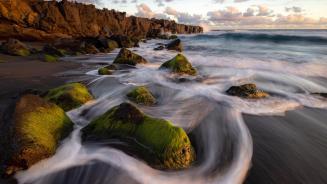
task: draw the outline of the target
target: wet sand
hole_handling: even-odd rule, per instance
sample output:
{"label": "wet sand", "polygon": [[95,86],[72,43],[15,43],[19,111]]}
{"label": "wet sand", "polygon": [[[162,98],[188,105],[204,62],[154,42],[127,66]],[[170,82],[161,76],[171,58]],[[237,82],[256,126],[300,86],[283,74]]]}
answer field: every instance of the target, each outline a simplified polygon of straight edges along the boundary
{"label": "wet sand", "polygon": [[59,74],[63,72],[80,68],[81,64],[74,62],[66,62],[66,61],[54,63],[48,63],[40,61],[36,56],[30,57],[19,57],[4,55],[0,54],[0,95],[0,116],[11,101],[20,93],[29,89],[47,90],[48,89],[65,83],[68,78]]}
{"label": "wet sand", "polygon": [[245,115],[243,116],[252,136],[254,145],[254,154],[252,160],[253,164],[245,183],[250,184],[323,184],[327,183],[327,177],[326,173],[327,167],[327,110],[304,108],[298,110],[287,112],[285,116],[260,116]]}

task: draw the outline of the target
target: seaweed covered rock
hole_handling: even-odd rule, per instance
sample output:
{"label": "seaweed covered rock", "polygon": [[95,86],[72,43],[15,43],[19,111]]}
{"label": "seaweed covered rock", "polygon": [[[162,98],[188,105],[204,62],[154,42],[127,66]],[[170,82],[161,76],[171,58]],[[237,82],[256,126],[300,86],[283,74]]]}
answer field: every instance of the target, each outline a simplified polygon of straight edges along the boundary
{"label": "seaweed covered rock", "polygon": [[250,98],[255,99],[264,98],[269,96],[269,94],[260,90],[258,90],[255,84],[249,83],[251,84],[246,84],[239,86],[233,86],[226,91],[226,93],[232,96],[236,96],[244,98]]}
{"label": "seaweed covered rock", "polygon": [[113,40],[107,40],[106,44],[107,42],[107,47],[109,50],[110,51],[115,50],[113,49],[119,48],[119,46],[117,42]]}
{"label": "seaweed covered rock", "polygon": [[173,50],[181,52],[183,51],[183,47],[182,43],[180,39],[176,39],[171,42],[167,44],[166,48],[169,50]]}
{"label": "seaweed covered rock", "polygon": [[120,68],[113,64],[110,65],[106,66],[99,69],[98,72],[99,75],[112,75],[113,71],[117,70]]}
{"label": "seaweed covered rock", "polygon": [[132,65],[134,66],[138,64],[147,63],[147,61],[142,57],[125,48],[122,48],[119,53],[117,57],[115,59],[113,63],[116,64],[123,64]]}
{"label": "seaweed covered rock", "polygon": [[48,54],[44,54],[43,57],[43,61],[46,62],[57,62],[59,58],[57,56]]}
{"label": "seaweed covered rock", "polygon": [[[136,107],[128,103],[124,103],[115,107],[96,119],[87,126],[82,129],[82,135],[83,141],[96,141],[107,140],[113,138],[118,138],[123,141],[134,141],[131,145],[136,145],[144,150],[141,155],[148,162],[156,167],[164,169],[181,169],[189,167],[195,158],[195,154],[189,138],[183,129],[175,126],[170,122],[162,119],[157,119],[146,115]],[[149,159],[148,155],[151,155],[151,159]]]}
{"label": "seaweed covered rock", "polygon": [[134,88],[131,92],[130,91],[127,95],[128,98],[134,102],[138,104],[148,105],[152,105],[156,103],[156,99],[155,98],[152,94],[148,89],[148,88],[144,86]]}
{"label": "seaweed covered rock", "polygon": [[80,83],[70,83],[48,91],[45,97],[45,99],[46,99],[56,104],[66,111],[68,111],[79,107],[89,101],[93,99],[92,95],[90,93],[87,88],[87,87]]}
{"label": "seaweed covered rock", "polygon": [[55,153],[60,141],[69,135],[73,128],[73,124],[60,107],[52,103],[45,100],[38,96],[28,94],[21,97],[17,103],[14,111],[11,128],[11,131],[5,132],[10,134],[8,143],[11,148],[7,150],[5,169],[5,175],[9,176],[20,170],[26,169],[41,160],[50,157]]}
{"label": "seaweed covered rock", "polygon": [[191,64],[185,56],[181,54],[179,54],[172,59],[164,63],[160,66],[160,69],[167,69],[171,70],[171,72],[179,74],[194,75],[196,75],[197,71],[196,70]]}
{"label": "seaweed covered rock", "polygon": [[18,40],[16,39],[10,39],[8,40],[2,44],[1,49],[4,53],[15,56],[29,56],[31,53],[27,46]]}

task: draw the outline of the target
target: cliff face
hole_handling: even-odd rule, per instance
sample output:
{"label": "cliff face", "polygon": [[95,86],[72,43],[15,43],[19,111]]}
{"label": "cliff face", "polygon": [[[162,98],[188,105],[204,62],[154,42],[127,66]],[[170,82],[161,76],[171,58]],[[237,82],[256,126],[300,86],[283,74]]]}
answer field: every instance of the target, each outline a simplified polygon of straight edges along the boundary
{"label": "cliff face", "polygon": [[106,9],[100,10],[95,8],[95,6],[69,2],[66,0],[60,2],[52,1],[28,0],[2,0],[0,3],[0,39],[12,37],[24,40],[53,40],[59,38],[84,37],[110,36],[113,35],[124,35],[139,38],[154,37],[163,32],[170,32],[176,34],[183,34],[200,33],[204,31],[200,26],[191,26],[178,24],[173,21],[152,19],[140,18],[132,16],[128,18],[124,13]]}

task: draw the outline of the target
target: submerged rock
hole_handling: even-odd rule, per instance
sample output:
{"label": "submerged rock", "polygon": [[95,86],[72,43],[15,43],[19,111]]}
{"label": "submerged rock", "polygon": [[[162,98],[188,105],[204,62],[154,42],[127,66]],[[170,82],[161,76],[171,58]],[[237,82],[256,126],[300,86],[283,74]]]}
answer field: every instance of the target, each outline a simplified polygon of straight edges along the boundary
{"label": "submerged rock", "polygon": [[10,39],[8,40],[2,44],[1,49],[4,53],[15,56],[29,56],[31,54],[30,51],[25,44],[16,39]]}
{"label": "submerged rock", "polygon": [[178,36],[176,35],[171,35],[170,34],[169,39],[178,39]]}
{"label": "submerged rock", "polygon": [[[16,105],[13,116],[12,133],[8,144],[13,148],[6,151],[9,156],[7,156],[8,161],[6,163],[5,175],[9,176],[20,170],[26,169],[41,160],[52,156],[55,152],[61,140],[69,135],[73,128],[73,124],[62,109],[58,106],[39,97],[34,95],[29,94],[21,97]],[[4,132],[5,134],[10,132]]]}
{"label": "submerged rock", "polygon": [[[113,138],[118,138],[121,140],[135,141],[131,145],[137,145],[142,151],[143,149],[141,156],[147,161],[159,168],[170,169],[181,169],[189,167],[195,158],[195,154],[189,138],[183,129],[175,126],[170,122],[162,119],[157,119],[146,115],[136,107],[128,103],[124,103],[113,108],[89,124],[89,125],[82,129],[82,137],[84,141],[96,141],[107,140]],[[149,159],[149,155],[156,158]],[[155,163],[152,162],[156,159]]]}
{"label": "submerged rock", "polygon": [[134,66],[138,64],[147,63],[147,61],[142,57],[125,48],[122,48],[119,53],[118,55],[115,59],[113,63],[116,64],[125,64],[132,65]]}
{"label": "submerged rock", "polygon": [[156,51],[164,50],[165,48],[165,46],[161,45],[153,49]]}
{"label": "submerged rock", "polygon": [[185,56],[181,54],[179,54],[172,59],[164,63],[160,66],[160,69],[167,69],[171,70],[171,72],[179,74],[194,75],[196,75],[197,71],[196,70],[191,64]]}
{"label": "submerged rock", "polygon": [[243,84],[245,85],[237,86],[233,86],[226,91],[227,94],[234,96],[236,96],[244,98],[252,98],[256,99],[268,97],[269,95],[269,94],[260,90],[258,90],[255,84]]}
{"label": "submerged rock", "polygon": [[313,93],[314,95],[318,95],[322,97],[327,98],[327,93]]}
{"label": "submerged rock", "polygon": [[68,111],[79,107],[89,101],[93,99],[92,95],[90,93],[87,88],[83,84],[79,83],[70,83],[48,91],[44,98],[56,104],[66,111]]}
{"label": "submerged rock", "polygon": [[147,87],[143,86],[139,87],[137,87],[132,90],[132,91],[127,94],[127,97],[132,101],[138,104],[148,105],[152,105],[156,103],[156,99],[155,98],[152,94],[148,89]]}
{"label": "submerged rock", "polygon": [[181,52],[183,51],[183,48],[182,43],[180,39],[176,39],[171,42],[167,44],[166,48],[169,50],[175,50]]}

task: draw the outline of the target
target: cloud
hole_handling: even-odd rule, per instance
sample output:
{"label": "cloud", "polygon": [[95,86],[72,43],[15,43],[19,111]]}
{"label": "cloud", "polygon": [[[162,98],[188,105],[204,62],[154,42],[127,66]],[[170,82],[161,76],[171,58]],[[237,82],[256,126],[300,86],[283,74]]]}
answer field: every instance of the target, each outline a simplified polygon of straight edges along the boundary
{"label": "cloud", "polygon": [[140,17],[149,18],[167,19],[168,19],[170,18],[166,15],[162,13],[155,13],[154,10],[153,12],[149,6],[143,3],[139,5],[137,5],[137,13],[135,15]]}
{"label": "cloud", "polygon": [[327,25],[327,18],[314,19],[300,13],[294,13],[294,11],[287,15],[277,15],[271,10],[266,6],[262,5],[258,6],[250,6],[246,11],[242,12],[235,7],[228,7],[224,9],[213,11],[208,12],[207,15],[211,25],[215,27],[222,28],[284,28],[294,28],[298,27],[305,28],[315,27],[320,28]]}
{"label": "cloud", "polygon": [[177,22],[185,24],[193,24],[198,25],[202,23],[202,24],[204,23],[203,16],[201,15],[195,14],[191,14],[184,12],[180,12],[170,7],[167,7],[164,12],[166,14],[174,17],[177,21]]}
{"label": "cloud", "polygon": [[287,12],[302,13],[304,10],[300,7],[294,6],[292,7],[285,7],[285,11]]}
{"label": "cloud", "polygon": [[[236,3],[240,3],[250,1],[248,0],[235,0],[232,2]],[[224,3],[227,1],[225,0],[214,0],[215,3]]]}

